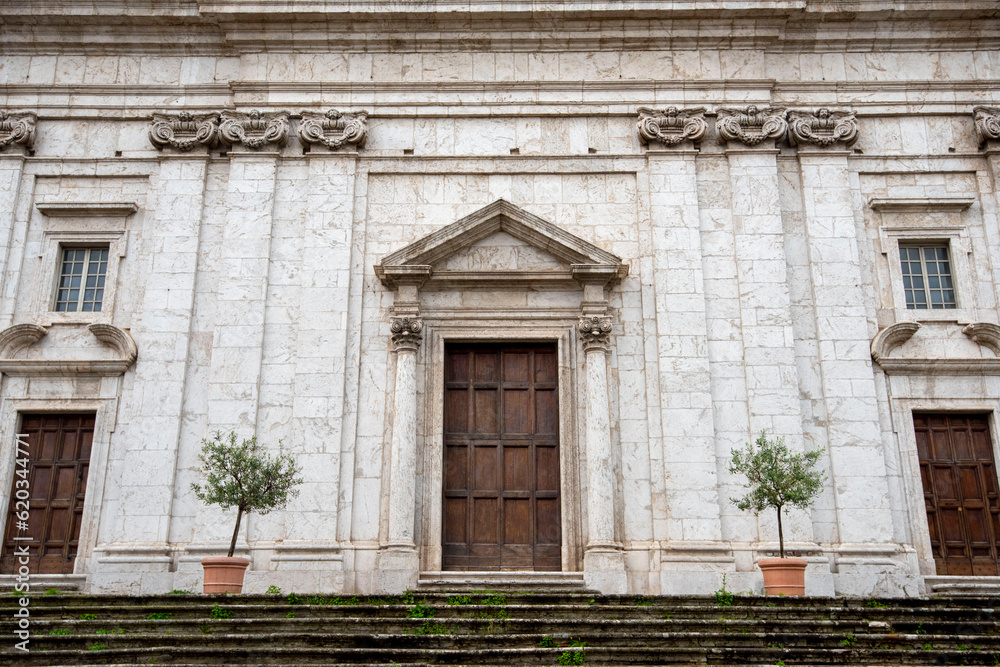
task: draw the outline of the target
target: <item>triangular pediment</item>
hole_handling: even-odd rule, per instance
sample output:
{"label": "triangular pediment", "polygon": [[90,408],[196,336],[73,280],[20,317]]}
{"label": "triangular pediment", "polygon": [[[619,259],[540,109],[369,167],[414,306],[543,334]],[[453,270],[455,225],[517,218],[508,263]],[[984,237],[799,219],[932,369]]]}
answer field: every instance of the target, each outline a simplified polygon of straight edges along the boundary
{"label": "triangular pediment", "polygon": [[386,287],[394,287],[398,282],[431,280],[437,282],[554,281],[615,282],[628,274],[628,268],[620,258],[504,200],[501,199],[387,256],[374,269]]}

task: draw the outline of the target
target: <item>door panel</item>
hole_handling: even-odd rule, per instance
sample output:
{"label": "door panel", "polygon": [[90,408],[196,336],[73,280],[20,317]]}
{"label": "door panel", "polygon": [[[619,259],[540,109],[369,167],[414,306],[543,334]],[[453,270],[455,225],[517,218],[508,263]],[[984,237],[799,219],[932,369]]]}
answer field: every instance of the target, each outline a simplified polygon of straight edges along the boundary
{"label": "door panel", "polygon": [[561,546],[559,484],[557,372],[555,345],[448,345],[445,354],[445,427],[443,568],[449,570],[561,570]]}
{"label": "door panel", "polygon": [[1000,541],[1000,501],[987,417],[983,415],[915,414],[913,420],[932,549],[938,574],[993,576],[1000,574]]}
{"label": "door panel", "polygon": [[[28,450],[29,514],[27,530],[19,530],[16,518],[8,512],[3,550],[0,556],[0,572],[8,574],[16,572],[19,566],[15,552],[16,548],[27,545],[29,550],[29,571],[34,574],[71,574],[77,552],[95,421],[94,414],[72,415],[57,414],[53,415],[24,415],[20,432],[27,435]],[[11,508],[15,508],[18,478],[16,474],[11,489]]]}

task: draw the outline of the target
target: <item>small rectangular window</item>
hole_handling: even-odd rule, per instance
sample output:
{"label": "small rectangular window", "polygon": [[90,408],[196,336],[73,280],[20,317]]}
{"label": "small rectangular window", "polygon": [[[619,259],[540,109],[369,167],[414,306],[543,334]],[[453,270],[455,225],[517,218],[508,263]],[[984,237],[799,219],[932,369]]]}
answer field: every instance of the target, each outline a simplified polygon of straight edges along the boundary
{"label": "small rectangular window", "polygon": [[58,312],[100,312],[102,307],[109,252],[108,246],[101,247],[71,247],[63,249],[55,309]]}
{"label": "small rectangular window", "polygon": [[948,248],[947,244],[923,245],[901,245],[899,250],[906,303],[907,309],[956,309],[956,299]]}

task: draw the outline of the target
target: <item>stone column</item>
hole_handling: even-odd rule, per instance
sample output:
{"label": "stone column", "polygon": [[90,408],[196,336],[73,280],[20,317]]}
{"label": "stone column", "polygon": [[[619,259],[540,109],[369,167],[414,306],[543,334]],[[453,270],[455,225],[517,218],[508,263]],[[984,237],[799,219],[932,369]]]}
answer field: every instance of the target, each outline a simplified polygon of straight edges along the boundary
{"label": "stone column", "polygon": [[9,305],[3,315],[4,321],[1,328],[5,328],[11,324],[14,304],[16,299],[12,292],[17,286],[17,280],[12,276],[8,276],[7,260],[14,237],[14,225],[20,197],[21,182],[24,170],[25,155],[32,149],[35,135],[36,115],[30,112],[12,113],[0,110],[0,278],[3,284],[3,292],[9,297],[5,300]]}
{"label": "stone column", "polygon": [[[779,201],[779,183],[775,142],[783,138],[787,130],[784,109],[751,106],[739,109],[719,108],[717,124],[719,141],[726,144],[732,202],[733,243],[737,268],[735,289],[739,299],[739,334],[742,339],[741,354],[746,387],[747,416],[751,433],[745,435],[751,441],[765,428],[769,437],[782,436],[793,451],[801,450],[803,442],[790,296],[788,290],[784,232]],[[783,522],[786,542],[813,542],[810,522],[806,513],[792,511]],[[724,516],[728,513],[731,532],[727,537],[750,538],[744,528],[753,518],[724,503]],[[759,541],[777,543],[776,521],[767,513],[759,517]],[[742,440],[728,446],[742,446]]]}
{"label": "stone column", "polygon": [[[198,116],[183,114],[155,115],[149,133],[151,142],[161,153],[158,168],[150,183],[145,226],[139,240],[143,247],[135,254],[150,261],[143,269],[145,285],[132,329],[142,349],[132,377],[131,399],[121,404],[109,468],[123,485],[110,484],[104,500],[107,507],[117,507],[119,515],[99,536],[97,564],[91,583],[93,590],[121,590],[121,578],[130,578],[140,586],[129,589],[138,592],[161,592],[172,586],[170,545],[179,441],[181,436],[186,373],[188,369],[195,286],[200,254],[200,237],[209,155],[206,146],[214,144],[217,137],[217,114]],[[203,141],[191,140],[200,130]]]}
{"label": "stone column", "polygon": [[622,546],[615,538],[615,469],[611,444],[608,382],[606,357],[610,351],[610,336],[612,325],[610,317],[596,315],[582,318],[579,324],[579,333],[584,345],[586,372],[586,430],[588,537],[584,560],[584,573],[587,586],[607,594],[623,594],[627,592],[627,580]]}
{"label": "stone column", "polygon": [[[876,567],[870,574],[885,574],[885,556],[896,552],[885,461],[882,449],[876,388],[871,363],[870,340],[864,278],[858,247],[858,228],[853,212],[848,159],[850,146],[857,139],[858,127],[853,113],[820,109],[816,112],[790,112],[789,142],[798,147],[803,205],[821,383],[828,421],[826,427],[831,484],[834,492],[839,546],[838,569],[841,581],[856,581],[866,568]],[[866,595],[871,587],[849,589],[838,583],[836,593],[843,595]],[[881,554],[871,545],[886,544],[888,548]]]}
{"label": "stone column", "polygon": [[392,433],[390,446],[389,511],[387,537],[380,554],[376,588],[383,592],[404,590],[415,587],[419,567],[418,556],[414,540],[415,508],[417,399],[416,392],[416,355],[422,340],[422,321],[416,317],[393,317],[390,325],[392,350],[396,357]]}

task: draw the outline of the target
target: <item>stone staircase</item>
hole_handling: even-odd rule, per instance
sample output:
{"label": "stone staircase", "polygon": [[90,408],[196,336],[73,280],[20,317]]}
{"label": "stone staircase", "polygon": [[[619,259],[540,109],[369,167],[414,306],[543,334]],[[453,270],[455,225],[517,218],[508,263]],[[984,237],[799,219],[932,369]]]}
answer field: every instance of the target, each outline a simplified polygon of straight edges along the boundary
{"label": "stone staircase", "polygon": [[961,598],[861,600],[856,599],[731,597],[699,598],[606,597],[594,594],[463,591],[455,592],[422,592],[398,597],[252,596],[169,595],[136,597],[64,594],[40,595],[30,598],[30,653],[14,651],[18,597],[8,594],[0,598],[0,665],[354,665],[414,667],[421,665],[766,665],[1000,665],[1000,625],[996,611],[998,598]]}

